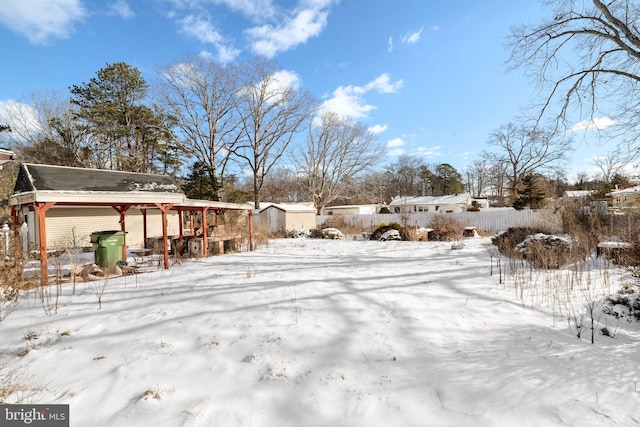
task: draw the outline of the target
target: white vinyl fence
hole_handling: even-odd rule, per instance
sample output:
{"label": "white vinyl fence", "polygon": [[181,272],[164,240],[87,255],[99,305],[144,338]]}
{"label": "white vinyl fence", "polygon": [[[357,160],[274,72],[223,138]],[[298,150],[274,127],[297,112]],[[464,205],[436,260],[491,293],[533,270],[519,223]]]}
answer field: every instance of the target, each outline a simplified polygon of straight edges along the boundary
{"label": "white vinyl fence", "polygon": [[426,227],[434,216],[443,215],[453,218],[461,222],[466,226],[473,226],[488,232],[499,232],[515,226],[547,226],[554,225],[555,218],[551,212],[546,210],[507,210],[498,209],[478,212],[448,213],[432,213],[424,212],[405,214],[383,214],[337,215],[331,216],[323,215],[317,216],[317,224],[331,226],[342,224],[365,231],[374,229],[381,223],[389,223],[394,222],[404,225],[412,225]]}

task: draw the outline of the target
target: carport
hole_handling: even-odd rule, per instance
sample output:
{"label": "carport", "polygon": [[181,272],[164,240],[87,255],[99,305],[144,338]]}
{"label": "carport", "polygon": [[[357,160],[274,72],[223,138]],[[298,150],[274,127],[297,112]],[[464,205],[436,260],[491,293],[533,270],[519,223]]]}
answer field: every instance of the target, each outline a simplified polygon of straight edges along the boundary
{"label": "carport", "polygon": [[[127,232],[126,213],[132,208],[140,210],[143,216],[144,240],[146,246],[147,239],[147,225],[146,214],[149,209],[160,209],[162,220],[162,240],[164,268],[169,269],[169,250],[170,244],[167,229],[167,214],[171,209],[179,212],[179,234],[178,239],[181,246],[184,238],[182,212],[198,212],[202,215],[203,227],[203,242],[202,255],[207,255],[207,211],[213,211],[216,215],[216,223],[220,214],[225,211],[246,211],[249,233],[249,249],[253,251],[253,212],[252,205],[227,203],[189,199],[179,190],[178,186],[171,176],[46,165],[22,164],[14,189],[14,193],[9,200],[16,236],[19,235],[21,222],[20,215],[24,208],[33,207],[38,231],[38,244],[41,272],[41,283],[48,284],[46,212],[55,206],[98,207],[112,207],[119,215],[120,231]],[[126,244],[122,248],[124,260],[127,251]]]}

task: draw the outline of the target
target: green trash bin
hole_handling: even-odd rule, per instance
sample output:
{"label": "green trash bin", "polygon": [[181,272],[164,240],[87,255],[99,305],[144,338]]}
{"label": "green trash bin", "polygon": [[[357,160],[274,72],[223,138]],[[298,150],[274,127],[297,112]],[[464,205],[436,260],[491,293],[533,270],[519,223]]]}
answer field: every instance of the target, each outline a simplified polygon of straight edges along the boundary
{"label": "green trash bin", "polygon": [[94,246],[95,262],[100,267],[106,268],[115,266],[119,261],[123,261],[122,256],[122,250],[125,240],[126,232],[120,231],[99,231],[91,234],[91,242]]}

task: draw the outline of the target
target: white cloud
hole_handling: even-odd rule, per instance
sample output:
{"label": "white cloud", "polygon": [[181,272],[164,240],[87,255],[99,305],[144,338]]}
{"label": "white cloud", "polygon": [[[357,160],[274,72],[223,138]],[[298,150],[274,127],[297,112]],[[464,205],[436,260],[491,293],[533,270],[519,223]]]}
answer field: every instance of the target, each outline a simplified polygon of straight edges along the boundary
{"label": "white cloud", "polygon": [[267,24],[249,29],[245,32],[252,40],[252,48],[255,53],[270,58],[274,57],[277,53],[286,51],[300,44],[305,43],[308,39],[318,36],[327,25],[328,8],[333,2],[333,0],[307,0],[302,8],[295,9],[293,16],[284,19],[280,24],[276,25]]}
{"label": "white cloud", "polygon": [[111,4],[109,9],[112,13],[121,17],[126,20],[131,19],[135,16],[135,14],[130,7],[126,0],[118,0]]}
{"label": "white cloud", "polygon": [[218,59],[224,63],[233,61],[241,51],[232,47],[227,44],[223,36],[217,31],[209,20],[200,16],[188,15],[180,20],[182,32],[190,36],[194,37],[202,42],[212,44],[218,52]]}
{"label": "white cloud", "polygon": [[76,22],[81,21],[85,18],[86,12],[80,0],[31,0],[27,1],[4,1],[0,9],[0,23],[13,31],[26,37],[33,44],[45,44],[52,38],[68,38],[73,31],[73,26]]}
{"label": "white cloud", "polygon": [[372,90],[375,90],[380,93],[393,93],[403,86],[402,79],[392,83],[390,77],[386,72],[365,85],[363,86],[341,86],[334,90],[332,97],[324,101],[321,106],[321,111],[331,111],[336,113],[341,116],[359,120],[367,117],[369,112],[377,108],[376,106],[369,104],[363,99],[363,95]]}
{"label": "white cloud", "polygon": [[290,88],[297,88],[301,86],[301,79],[296,73],[286,70],[281,70],[271,74],[265,79],[252,86],[250,85],[241,89],[241,93],[250,96],[255,93],[259,93],[264,90],[266,97],[268,103],[273,104],[281,101]]}
{"label": "white cloud", "polygon": [[291,88],[298,89],[301,85],[301,80],[299,75],[293,72],[286,70],[281,70],[272,74],[273,86],[274,90],[283,90],[287,88]]}
{"label": "white cloud", "polygon": [[609,117],[605,116],[606,117],[595,118],[591,120],[583,121],[575,124],[571,129],[573,131],[578,131],[594,129],[598,130],[602,130],[615,125],[615,121]]}
{"label": "white cloud", "polygon": [[423,27],[419,30],[415,32],[405,34],[402,38],[402,42],[406,44],[413,44],[417,43],[420,39],[422,31],[423,31],[424,27]]}
{"label": "white cloud", "polygon": [[393,42],[393,38],[391,35],[388,40],[388,52],[391,53],[393,52],[393,46],[394,48]]}
{"label": "white cloud", "polygon": [[390,156],[394,156],[394,157],[403,155],[405,152],[405,150],[403,149],[395,149],[387,152],[388,155]]}
{"label": "white cloud", "polygon": [[371,127],[368,128],[369,133],[376,135],[377,135],[387,130],[388,126],[389,125],[386,124],[382,125],[375,125]]}
{"label": "white cloud", "polygon": [[387,148],[397,147],[401,147],[405,145],[405,142],[400,138],[395,138],[390,140],[389,140],[386,145]]}
{"label": "white cloud", "polygon": [[225,5],[232,10],[239,12],[248,17],[255,20],[260,21],[271,18],[276,14],[276,10],[273,5],[271,0],[213,0],[214,3],[220,3]]}
{"label": "white cloud", "polygon": [[393,83],[390,81],[390,77],[388,73],[383,73],[375,79],[367,84],[364,89],[364,92],[374,89],[381,93],[394,93],[403,86],[403,81],[399,80]]}
{"label": "white cloud", "polygon": [[441,147],[440,146],[436,146],[434,147],[418,147],[415,151],[415,155],[424,157],[428,158],[439,157],[442,155],[439,151]]}
{"label": "white cloud", "polygon": [[207,19],[199,16],[191,15],[186,15],[180,22],[182,31],[186,34],[196,38],[201,41],[206,43],[215,44],[222,42],[223,38],[220,33],[216,30],[211,22]]}
{"label": "white cloud", "polygon": [[367,117],[368,113],[376,108],[375,106],[365,103],[365,101],[354,93],[353,87],[349,86],[345,87],[339,86],[333,93],[333,97],[323,102],[321,106],[321,111],[331,111],[336,113],[341,116],[356,119],[362,119]]}

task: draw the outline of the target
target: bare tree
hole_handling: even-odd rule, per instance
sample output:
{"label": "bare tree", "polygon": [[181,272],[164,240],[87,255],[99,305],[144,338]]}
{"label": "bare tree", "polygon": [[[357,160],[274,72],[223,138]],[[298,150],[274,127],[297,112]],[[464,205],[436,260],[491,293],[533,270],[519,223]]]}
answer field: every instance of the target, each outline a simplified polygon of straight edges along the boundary
{"label": "bare tree", "polygon": [[265,178],[261,194],[265,199],[271,202],[282,203],[293,203],[309,200],[301,197],[299,189],[299,179],[293,172],[291,167],[288,165],[286,166],[273,168],[270,174]]}
{"label": "bare tree", "polygon": [[511,123],[502,126],[491,134],[488,144],[496,151],[484,152],[484,158],[490,163],[506,165],[507,187],[511,198],[515,197],[522,177],[535,172],[539,173],[557,166],[566,159],[567,152],[571,150],[571,141],[562,137],[558,137],[553,132],[541,131],[521,125],[520,126]]}
{"label": "bare tree", "polygon": [[[508,192],[507,184],[508,180],[508,166],[506,162],[500,160],[494,161],[489,160],[490,164],[488,171],[486,193],[492,204],[499,206],[504,206],[506,198],[505,194]],[[485,158],[487,158],[488,154],[484,153]]]}
{"label": "bare tree", "polygon": [[487,195],[486,193],[489,183],[489,175],[491,166],[487,160],[477,160],[465,169],[467,190],[474,197],[483,197]]}
{"label": "bare tree", "polygon": [[204,165],[217,200],[217,191],[224,186],[224,176],[235,146],[240,136],[241,123],[237,108],[238,98],[241,82],[238,68],[232,65],[223,66],[206,60],[200,56],[191,56],[180,62],[169,65],[159,69],[160,81],[156,96],[164,112],[174,120],[178,130],[179,137],[178,142],[181,149],[195,158],[200,165]]}
{"label": "bare tree", "polygon": [[75,113],[66,95],[60,92],[48,91],[37,91],[29,94],[26,103],[13,103],[6,111],[8,116],[7,121],[11,126],[11,132],[7,133],[6,137],[9,143],[20,155],[24,161],[69,166],[91,166],[87,155],[88,151],[88,134],[83,131],[74,117]]}
{"label": "bare tree", "polygon": [[332,112],[326,112],[321,115],[317,124],[312,119],[306,145],[302,146],[292,157],[293,162],[303,176],[303,189],[311,197],[318,214],[332,202],[346,195],[349,186],[358,175],[368,170],[379,161],[383,153],[384,147],[363,123],[356,122]]}
{"label": "bare tree", "polygon": [[607,153],[607,154],[593,158],[592,161],[600,170],[602,172],[602,176],[605,183],[611,184],[615,175],[620,173],[623,169],[635,160],[639,156],[636,150],[628,144],[624,144],[619,146],[616,150]]}
{"label": "bare tree", "polygon": [[412,197],[426,194],[432,191],[433,184],[430,179],[433,174],[419,157],[407,155],[401,155],[396,162],[387,167],[387,191],[391,193],[391,197],[404,196]]}
{"label": "bare tree", "polygon": [[260,194],[265,178],[282,157],[293,138],[301,129],[303,125],[314,109],[314,100],[308,92],[294,87],[289,79],[292,75],[276,71],[274,63],[261,60],[256,60],[243,66],[242,76],[245,80],[243,87],[239,90],[237,108],[242,121],[240,143],[233,151],[250,170],[253,176],[253,200],[257,210],[260,206]]}
{"label": "bare tree", "polygon": [[640,33],[636,25],[640,18],[640,6],[638,2],[626,0],[612,0],[605,2],[598,0],[545,0],[545,4],[550,8],[550,16],[539,24],[513,27],[510,36],[512,52],[510,62],[512,68],[521,68],[531,75],[547,90],[546,97],[541,106],[540,117],[549,111],[556,101],[560,101],[559,111],[552,113],[559,122],[566,122],[569,114],[577,111],[588,116],[589,120],[595,119],[601,101],[613,102],[618,101],[618,108],[609,114],[634,127],[638,125],[637,116],[640,105]]}

